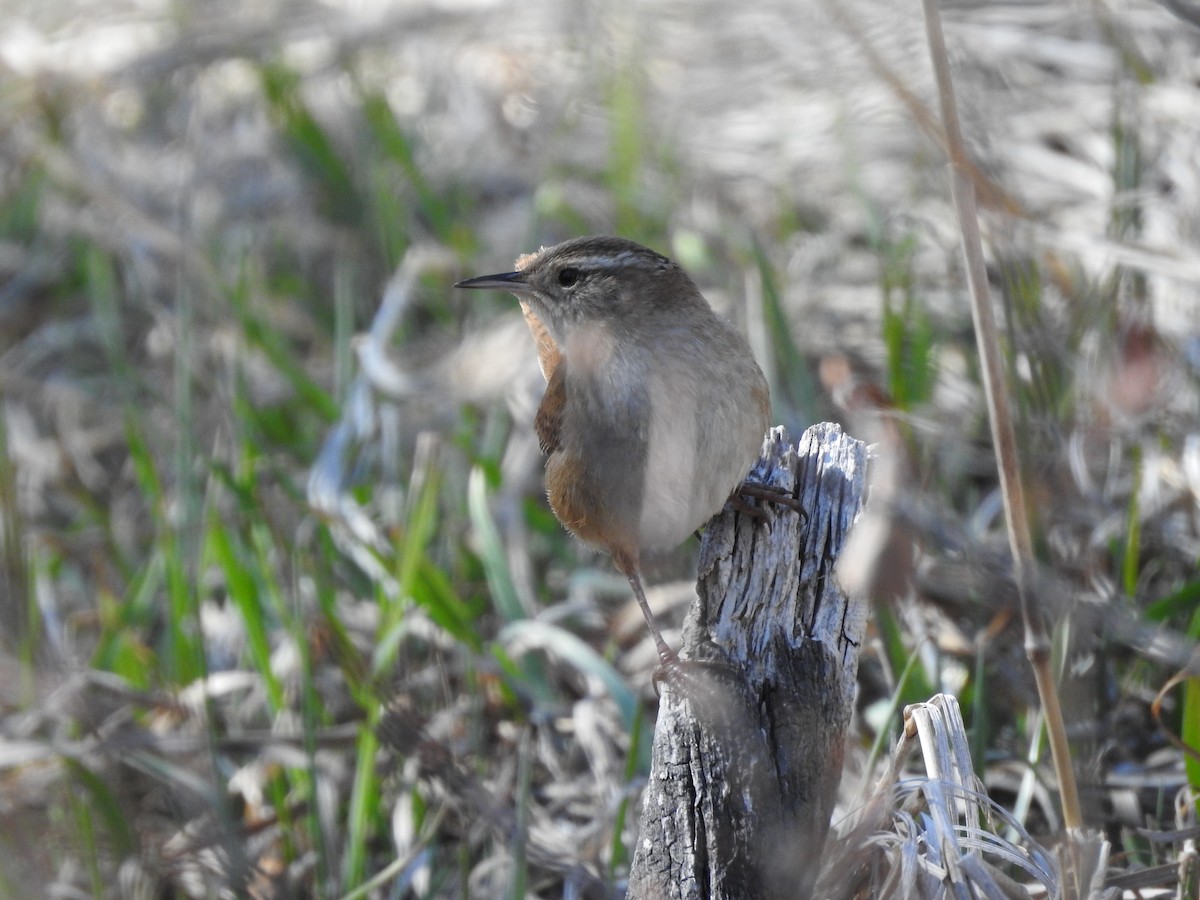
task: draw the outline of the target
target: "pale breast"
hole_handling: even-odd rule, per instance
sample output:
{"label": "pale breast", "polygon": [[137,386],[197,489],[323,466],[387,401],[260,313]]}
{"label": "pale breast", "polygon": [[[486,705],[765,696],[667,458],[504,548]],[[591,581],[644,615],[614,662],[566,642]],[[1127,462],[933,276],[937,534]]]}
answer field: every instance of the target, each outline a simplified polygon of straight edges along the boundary
{"label": "pale breast", "polygon": [[722,322],[717,328],[683,335],[677,333],[657,344],[619,345],[604,326],[580,326],[564,344],[566,383],[560,450],[551,457],[547,475],[552,504],[564,524],[581,537],[595,543],[646,548],[676,547],[720,510],[754,463],[768,422],[766,384],[744,341]]}
{"label": "pale breast", "polygon": [[644,475],[649,438],[650,404],[645,383],[621,359],[611,331],[600,323],[587,323],[576,327],[564,343],[563,370],[566,374],[558,451],[551,455],[547,467],[547,485],[551,503],[562,523],[583,539],[606,547],[634,550],[641,546],[639,522],[644,504]]}
{"label": "pale breast", "polygon": [[766,383],[744,344],[733,357],[722,356],[723,345],[703,347],[709,358],[697,367],[695,358],[680,361],[678,369],[660,367],[660,376],[650,379],[651,417],[643,505],[639,529],[643,547],[669,547],[679,544],[721,510],[732,491],[744,480],[758,454],[769,420]]}

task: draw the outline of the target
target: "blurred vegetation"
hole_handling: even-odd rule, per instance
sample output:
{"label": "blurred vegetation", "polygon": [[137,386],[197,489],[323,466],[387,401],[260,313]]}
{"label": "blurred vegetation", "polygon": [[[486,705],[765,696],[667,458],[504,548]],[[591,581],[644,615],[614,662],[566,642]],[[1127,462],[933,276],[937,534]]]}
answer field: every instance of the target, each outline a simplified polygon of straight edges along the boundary
{"label": "blurred vegetation", "polygon": [[[533,350],[504,331],[508,304],[452,296],[453,279],[505,267],[504,258],[582,231],[617,232],[677,256],[750,333],[770,375],[778,420],[794,429],[832,415],[904,461],[894,529],[919,555],[879,597],[862,673],[860,732],[847,764],[859,772],[895,738],[901,705],[950,689],[967,710],[980,777],[1040,835],[1054,832],[1054,803],[1038,778],[1041,740],[1016,626],[991,458],[954,246],[921,221],[888,213],[851,171],[854,228],[812,212],[781,187],[767,210],[699,181],[631,48],[584,62],[599,88],[584,104],[537,93],[554,125],[532,137],[511,126],[534,88],[514,88],[489,109],[440,82],[416,113],[391,88],[420,76],[382,63],[420,24],[401,16],[369,39],[330,28],[330,52],[304,65],[279,41],[176,21],[180,36],[99,77],[11,71],[0,94],[0,399],[0,896],[62,896],[555,896],[619,892],[630,861],[655,709],[649,647],[614,624],[626,599],[621,580],[571,542],[543,505],[527,419]],[[1172,829],[1177,789],[1200,788],[1200,765],[1166,736],[1200,748],[1200,684],[1186,676],[1154,721],[1150,703],[1200,639],[1200,448],[1195,335],[1160,332],[1146,267],[1111,264],[1100,275],[1066,253],[1024,243],[997,226],[991,274],[1009,336],[1010,371],[1066,696],[1094,825],[1107,830],[1122,865],[1169,863],[1176,849],[1139,831]],[[309,506],[309,473],[348,407],[361,368],[355,351],[392,273],[419,248],[443,252],[420,275],[391,349],[398,365],[426,387],[401,400],[371,391],[373,432],[356,436],[340,487],[379,529],[375,544]],[[1125,54],[1113,91],[1108,238],[1137,246],[1146,238],[1143,210],[1157,158],[1141,147],[1135,85],[1154,84],[1157,63]],[[867,315],[825,297],[799,302],[795,246],[829,243],[866,266]],[[457,102],[489,120],[448,149],[424,118]],[[422,44],[455,59],[465,39],[433,16]],[[518,361],[480,355],[488,334]],[[296,35],[320,18],[297,5]]]}

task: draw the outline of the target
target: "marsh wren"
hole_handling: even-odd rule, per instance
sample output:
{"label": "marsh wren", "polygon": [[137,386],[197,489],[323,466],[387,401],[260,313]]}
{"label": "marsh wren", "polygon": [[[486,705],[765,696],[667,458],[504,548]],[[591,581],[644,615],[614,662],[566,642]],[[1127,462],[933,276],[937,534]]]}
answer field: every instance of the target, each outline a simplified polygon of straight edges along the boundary
{"label": "marsh wren", "polygon": [[[549,503],[562,525],[585,542],[605,548],[634,591],[664,668],[679,661],[663,638],[647,602],[640,572],[642,550],[677,546],[721,509],[742,484],[758,455],[769,421],[768,387],[745,339],[715,313],[686,273],[673,261],[629,240],[613,237],[584,237],[518,257],[515,271],[458,281],[459,288],[508,290],[517,296],[534,340],[547,386],[534,422],[546,463],[546,486]],[[761,486],[751,486],[753,495],[762,496]]]}

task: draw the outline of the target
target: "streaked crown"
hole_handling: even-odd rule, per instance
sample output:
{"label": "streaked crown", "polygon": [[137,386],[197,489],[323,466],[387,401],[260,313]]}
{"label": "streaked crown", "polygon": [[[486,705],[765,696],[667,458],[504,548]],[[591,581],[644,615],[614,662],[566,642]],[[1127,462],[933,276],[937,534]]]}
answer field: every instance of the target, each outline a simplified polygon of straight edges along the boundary
{"label": "streaked crown", "polygon": [[509,290],[531,305],[557,340],[576,323],[604,319],[619,327],[622,321],[698,305],[708,310],[708,305],[684,271],[667,257],[627,239],[607,236],[594,236],[574,239],[518,257],[514,272],[468,279],[455,286],[467,288],[493,288]]}

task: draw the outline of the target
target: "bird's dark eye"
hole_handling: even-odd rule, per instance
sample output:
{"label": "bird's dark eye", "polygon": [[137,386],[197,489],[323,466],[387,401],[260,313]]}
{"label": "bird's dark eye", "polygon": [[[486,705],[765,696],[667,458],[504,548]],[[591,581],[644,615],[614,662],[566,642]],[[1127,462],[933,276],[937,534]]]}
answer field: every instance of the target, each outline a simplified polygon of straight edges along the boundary
{"label": "bird's dark eye", "polygon": [[574,286],[578,281],[581,274],[578,269],[572,267],[568,267],[562,269],[558,274],[557,279],[560,286],[567,288]]}

